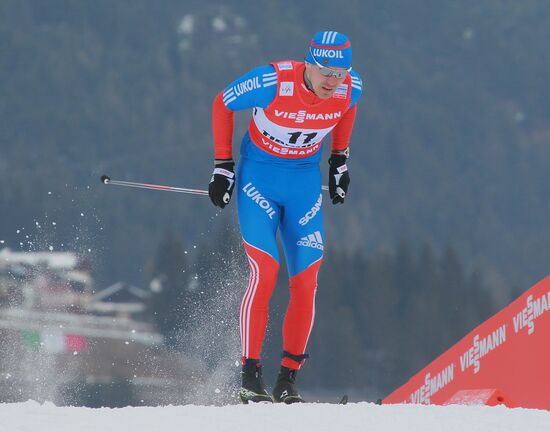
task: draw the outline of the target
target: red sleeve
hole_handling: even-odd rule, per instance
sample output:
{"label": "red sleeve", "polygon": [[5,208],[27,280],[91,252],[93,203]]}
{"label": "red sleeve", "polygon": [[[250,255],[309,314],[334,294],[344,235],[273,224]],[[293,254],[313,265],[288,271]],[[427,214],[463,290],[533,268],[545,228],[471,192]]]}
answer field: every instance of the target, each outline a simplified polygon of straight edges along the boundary
{"label": "red sleeve", "polygon": [[214,155],[215,159],[232,159],[232,141],[234,125],[234,113],[227,108],[223,102],[223,92],[220,92],[214,100],[212,111],[212,127],[214,147]]}
{"label": "red sleeve", "polygon": [[331,150],[342,150],[346,149],[349,145],[350,140],[356,116],[356,109],[357,105],[354,105],[353,108],[349,109],[344,115],[334,128],[332,132],[332,139]]}

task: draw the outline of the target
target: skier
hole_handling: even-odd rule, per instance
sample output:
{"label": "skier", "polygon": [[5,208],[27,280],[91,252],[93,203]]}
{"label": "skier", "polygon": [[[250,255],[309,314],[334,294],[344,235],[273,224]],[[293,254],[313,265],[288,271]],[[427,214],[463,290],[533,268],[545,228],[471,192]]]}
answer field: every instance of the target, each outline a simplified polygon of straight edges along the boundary
{"label": "skier", "polygon": [[[308,356],[305,351],[314,320],[318,270],[322,261],[324,244],[320,163],[322,139],[332,131],[331,154],[329,160],[329,194],[333,204],[344,203],[350,179],[346,163],[349,153],[348,146],[356,115],[356,104],[362,92],[362,80],[351,67],[352,49],[348,37],[336,31],[317,32],[309,45],[305,62],[285,60],[256,68],[234,81],[218,94],[213,103],[212,122],[215,157],[215,166],[209,186],[209,195],[214,205],[223,208],[228,204],[236,185],[239,224],[250,266],[250,279],[240,308],[240,333],[242,345],[242,386],[239,393],[242,402],[304,402],[295,385],[296,374]],[[260,362],[262,346],[268,319],[268,304],[275,285],[280,259],[276,242],[276,230],[280,232],[290,280],[290,298],[283,325],[283,350],[280,370],[271,397],[264,384]],[[234,111],[252,108],[252,116],[248,129],[241,142],[238,169],[235,175],[232,148]]]}

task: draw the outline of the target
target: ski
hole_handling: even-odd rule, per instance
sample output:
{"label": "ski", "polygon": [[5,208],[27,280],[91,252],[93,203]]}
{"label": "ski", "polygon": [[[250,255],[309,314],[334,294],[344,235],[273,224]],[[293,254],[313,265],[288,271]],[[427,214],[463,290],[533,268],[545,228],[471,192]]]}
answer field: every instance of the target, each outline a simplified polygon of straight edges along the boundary
{"label": "ski", "polygon": [[[239,400],[240,398],[241,403],[245,404],[249,404],[249,402],[256,403],[266,404],[267,403],[273,403],[273,400],[262,399],[256,398],[243,398],[241,394]],[[348,403],[349,399],[348,395],[343,395],[339,402],[337,403],[340,405],[345,405]],[[302,401],[302,403],[307,403],[309,402]]]}

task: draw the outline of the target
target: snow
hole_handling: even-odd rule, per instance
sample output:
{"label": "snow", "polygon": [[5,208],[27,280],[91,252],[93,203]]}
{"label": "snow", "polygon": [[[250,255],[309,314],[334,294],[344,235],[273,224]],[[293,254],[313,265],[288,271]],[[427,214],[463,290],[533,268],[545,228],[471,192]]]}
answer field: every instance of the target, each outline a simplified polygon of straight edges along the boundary
{"label": "snow", "polygon": [[148,432],[153,431],[168,432],[197,431],[204,432],[216,431],[259,430],[263,432],[297,431],[334,432],[372,431],[379,432],[394,431],[421,432],[495,432],[510,431],[548,432],[550,428],[550,411],[521,409],[511,409],[503,407],[466,406],[377,405],[369,403],[350,403],[346,406],[333,404],[259,405],[200,406],[130,407],[115,409],[102,408],[96,409],[77,407],[57,407],[50,403],[41,404],[31,401],[23,403],[0,404],[0,432],[22,432],[33,431],[48,432],[77,431],[81,432],[116,431]]}
{"label": "snow", "polygon": [[227,25],[224,19],[220,16],[217,16],[212,19],[212,27],[215,31],[219,32],[223,32],[227,29]]}
{"label": "snow", "polygon": [[178,27],[178,33],[181,34],[186,35],[190,35],[193,33],[195,25],[195,20],[193,15],[191,14],[186,14],[180,21],[180,23]]}

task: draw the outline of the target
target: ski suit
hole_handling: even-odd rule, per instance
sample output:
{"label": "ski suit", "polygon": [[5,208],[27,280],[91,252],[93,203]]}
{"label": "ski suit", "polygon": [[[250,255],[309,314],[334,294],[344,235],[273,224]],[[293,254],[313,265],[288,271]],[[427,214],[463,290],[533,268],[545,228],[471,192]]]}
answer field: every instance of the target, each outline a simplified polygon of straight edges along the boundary
{"label": "ski suit", "polygon": [[332,150],[347,149],[356,114],[356,103],[362,92],[362,81],[352,69],[330,99],[320,99],[306,87],[304,80],[305,63],[286,60],[256,68],[228,85],[215,99],[213,107],[213,132],[216,160],[232,158],[233,111],[252,109],[252,117],[247,131],[242,140],[236,176],[236,183],[239,224],[250,266],[249,282],[241,304],[240,327],[243,359],[261,359],[261,351],[268,320],[268,305],[275,285],[280,259],[275,236],[279,230],[290,279],[290,299],[283,325],[283,356],[281,365],[298,370],[306,357],[305,351],[314,321],[317,276],[323,255],[324,241],[320,163],[322,139],[332,131]]}

